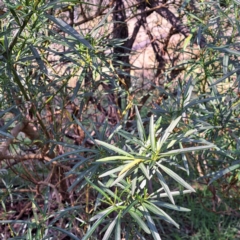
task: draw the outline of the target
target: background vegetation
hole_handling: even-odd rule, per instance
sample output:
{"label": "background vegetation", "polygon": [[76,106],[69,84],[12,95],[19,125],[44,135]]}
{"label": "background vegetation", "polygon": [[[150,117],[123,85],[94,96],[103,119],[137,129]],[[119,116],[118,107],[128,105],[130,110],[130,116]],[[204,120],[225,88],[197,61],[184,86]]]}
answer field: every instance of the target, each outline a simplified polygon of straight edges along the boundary
{"label": "background vegetation", "polygon": [[[239,57],[239,4],[238,0],[204,1],[125,1],[121,0],[81,2],[77,1],[18,0],[5,0],[1,2],[0,21],[0,118],[0,219],[0,239],[198,239],[240,239],[239,212],[239,183],[240,179],[239,140],[239,76],[240,72]],[[135,61],[137,56],[144,57],[141,63]],[[139,40],[144,33],[146,37],[143,42]]]}

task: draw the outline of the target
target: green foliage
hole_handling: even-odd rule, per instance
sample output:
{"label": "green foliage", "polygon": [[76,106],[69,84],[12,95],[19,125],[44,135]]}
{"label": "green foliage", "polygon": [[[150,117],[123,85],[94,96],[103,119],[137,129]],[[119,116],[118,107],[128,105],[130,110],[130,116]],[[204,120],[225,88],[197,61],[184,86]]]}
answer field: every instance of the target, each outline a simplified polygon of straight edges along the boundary
{"label": "green foliage", "polygon": [[[131,231],[134,232],[133,225],[135,219],[138,226],[147,233],[151,233],[154,239],[161,239],[157,229],[162,227],[158,219],[166,221],[178,227],[180,226],[167,214],[158,206],[183,211],[190,211],[175,205],[174,196],[189,192],[194,192],[194,189],[177,174],[166,165],[187,171],[184,167],[177,164],[174,158],[175,155],[214,147],[211,143],[204,146],[185,148],[181,148],[169,151],[169,148],[173,148],[179,144],[182,139],[179,133],[178,136],[171,134],[173,130],[179,122],[181,117],[173,120],[167,128],[163,129],[161,125],[161,117],[155,122],[152,114],[149,125],[149,134],[146,133],[141,118],[136,108],[137,118],[138,133],[132,131],[131,134],[121,129],[117,132],[121,137],[127,140],[119,142],[125,144],[117,147],[105,142],[95,140],[98,144],[110,150],[109,155],[112,151],[121,155],[107,157],[96,160],[97,162],[109,164],[110,168],[107,172],[102,173],[99,177],[104,180],[105,184],[98,182],[105,189],[98,189],[95,185],[91,184],[102,196],[102,201],[112,206],[118,204],[122,205],[116,210],[119,220],[123,215],[122,211],[130,214],[132,218]],[[176,181],[181,186],[185,187],[188,190],[175,191],[171,191],[166,181],[166,177],[170,177]],[[168,197],[171,203],[163,202],[162,197]],[[144,216],[147,225],[143,224],[140,220]],[[153,220],[158,217],[157,223]],[[163,188],[159,188],[158,181],[162,187]],[[128,149],[129,153],[122,149]],[[121,198],[117,198],[116,192]],[[189,141],[186,137],[184,141]],[[89,231],[91,232],[95,224]],[[178,138],[178,142],[174,141]],[[115,193],[110,189],[114,189]]]}
{"label": "green foliage", "polygon": [[229,215],[224,211],[224,207],[222,205],[222,212],[218,214],[211,210],[211,201],[212,195],[206,188],[193,195],[184,195],[184,197],[177,199],[177,204],[190,207],[191,211],[185,214],[175,212],[174,216],[176,220],[180,222],[180,228],[175,231],[166,228],[166,231],[163,237],[164,240],[176,239],[192,239],[190,240],[211,239],[239,239],[238,229],[239,229],[238,217],[233,214]]}
{"label": "green foliage", "polygon": [[[134,89],[127,89],[121,77],[122,67],[112,49],[123,46],[123,39],[109,39],[110,18],[115,8],[110,8],[87,33],[78,29],[68,22],[61,14],[63,7],[71,11],[71,7],[76,5],[80,8],[93,9],[97,5],[76,1],[5,1],[5,11],[0,17],[2,32],[0,36],[0,118],[0,143],[1,181],[0,200],[2,208],[0,218],[0,222],[9,232],[9,238],[44,239],[59,238],[83,239],[167,239],[165,232],[172,229],[171,239],[221,239],[221,234],[227,228],[224,239],[236,237],[237,231],[231,224],[222,225],[215,234],[214,224],[220,224],[215,214],[232,213],[239,217],[239,126],[239,74],[240,70],[238,38],[239,34],[239,1],[202,1],[196,4],[200,11],[193,12],[188,7],[191,1],[184,1],[179,11],[186,11],[191,34],[185,40],[182,51],[187,52],[194,44],[198,46],[200,53],[197,59],[180,63],[185,69],[185,77],[169,84],[170,90],[156,87],[157,91],[167,93],[168,98],[151,108],[147,105],[149,116],[144,118],[139,106],[132,109]],[[191,238],[180,229],[185,224],[191,224]],[[193,194],[198,186],[193,184],[196,179],[207,187],[198,191],[198,195]],[[126,96],[126,109],[117,104],[119,96]],[[204,201],[212,213],[202,210],[198,204]],[[73,88],[69,81],[76,77],[76,84]],[[106,114],[105,106],[112,111],[115,115]],[[20,208],[15,210],[14,203]],[[123,73],[130,77],[129,73]]]}

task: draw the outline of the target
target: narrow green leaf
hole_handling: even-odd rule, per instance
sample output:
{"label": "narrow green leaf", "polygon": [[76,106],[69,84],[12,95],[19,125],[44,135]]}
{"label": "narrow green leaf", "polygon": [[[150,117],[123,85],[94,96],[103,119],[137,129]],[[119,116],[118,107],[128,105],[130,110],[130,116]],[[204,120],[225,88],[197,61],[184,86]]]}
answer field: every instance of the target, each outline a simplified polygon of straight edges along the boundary
{"label": "narrow green leaf", "polygon": [[23,116],[22,115],[19,110],[16,110],[16,112],[14,108],[13,111],[10,111],[16,116],[10,119],[6,122],[3,124],[5,125],[0,128],[2,133],[9,134],[9,136],[8,134],[9,138],[13,138],[15,137],[10,134],[6,132],[8,131],[8,130],[11,125],[15,123],[13,122],[19,121],[19,117]]}
{"label": "narrow green leaf", "polygon": [[34,226],[36,224],[30,221],[20,220],[0,220],[0,223],[3,224],[19,224],[30,225]]}
{"label": "narrow green leaf", "polygon": [[228,54],[224,54],[223,59],[223,74],[227,74],[228,72],[229,57],[229,55]]}
{"label": "narrow green leaf", "polygon": [[119,214],[117,220],[117,221],[115,229],[115,240],[120,240],[121,238],[121,218]]}
{"label": "narrow green leaf", "polygon": [[115,211],[115,208],[112,208],[112,209],[108,211],[98,219],[88,231],[86,234],[81,240],[88,240],[89,236],[90,238],[91,236],[95,230],[102,222],[106,216],[110,214],[114,209]]}
{"label": "narrow green leaf", "polygon": [[195,19],[201,23],[201,24],[205,25],[205,23],[204,23],[202,19],[201,21],[201,19],[196,16],[198,15],[193,14],[189,12],[188,11],[189,16],[190,16],[194,19]]}
{"label": "narrow green leaf", "polygon": [[65,234],[72,239],[77,240],[79,240],[79,238],[75,236],[75,235],[68,231],[59,227],[49,226],[47,226],[51,229],[53,229],[61,232]]}
{"label": "narrow green leaf", "polygon": [[[182,160],[187,173],[189,176],[189,167],[187,158],[185,154],[184,153],[180,153],[182,154]],[[179,145],[182,150],[183,148],[181,141],[180,143],[179,141]]]}
{"label": "narrow green leaf", "polygon": [[154,121],[154,117],[155,116],[151,115],[150,120],[149,130],[150,138],[151,147],[153,152],[155,152],[156,147],[155,138],[155,128]]}
{"label": "narrow green leaf", "polygon": [[106,25],[104,24],[109,24],[108,20],[107,20],[109,15],[111,14],[114,9],[114,7],[112,8],[110,8],[108,12],[105,14],[104,15],[104,16],[98,25],[91,30],[90,35],[94,38],[96,38],[98,33],[99,33],[100,30],[102,26]]}
{"label": "narrow green leaf", "polygon": [[133,180],[132,178],[131,186],[132,192],[131,190],[132,197],[134,195],[136,188],[137,182],[138,168],[137,168],[134,170],[134,174],[132,176]]}
{"label": "narrow green leaf", "polygon": [[240,51],[235,50],[227,48],[226,48],[221,49],[225,52],[238,56],[240,56]]}
{"label": "narrow green leaf", "polygon": [[210,144],[208,145],[202,146],[192,147],[180,149],[173,150],[163,153],[160,154],[160,158],[168,156],[172,156],[182,153],[195,151],[199,151],[211,148],[215,148],[215,145],[214,144]]}
{"label": "narrow green leaf", "polygon": [[103,197],[101,193],[98,193],[96,198],[95,201],[94,207],[94,211],[96,211],[99,206],[101,205],[102,199]]}
{"label": "narrow green leaf", "polygon": [[112,145],[105,142],[99,140],[95,140],[98,144],[104,146],[106,148],[116,152],[122,155],[127,156],[133,159],[134,159],[134,156],[133,156],[125,151]]}
{"label": "narrow green leaf", "polygon": [[85,179],[91,186],[105,197],[106,197],[106,198],[110,203],[114,203],[113,202],[109,196],[110,195],[107,195],[105,191],[104,191],[88,179],[86,177]]}
{"label": "narrow green leaf", "polygon": [[172,132],[172,131],[176,126],[180,120],[181,118],[181,117],[180,115],[177,119],[173,120],[169,126],[165,131],[165,132],[162,137],[158,140],[157,145],[157,152],[160,152],[161,148],[163,144],[167,139]]}
{"label": "narrow green leaf", "polygon": [[172,224],[178,228],[179,228],[179,224],[176,223],[166,212],[159,208],[154,204],[150,202],[144,202],[143,205],[145,207],[150,211],[155,214],[161,217],[165,220]]}
{"label": "narrow green leaf", "polygon": [[130,170],[135,166],[139,164],[139,163],[143,161],[142,159],[134,159],[134,160],[127,164],[125,166],[121,171],[119,174],[119,176],[120,176],[124,173]]}
{"label": "narrow green leaf", "polygon": [[158,232],[155,224],[148,211],[146,207],[142,206],[142,207],[144,211],[144,216],[146,219],[152,235],[154,239],[155,240],[161,240],[161,238]]}
{"label": "narrow green leaf", "polygon": [[78,161],[71,169],[71,170],[66,173],[66,176],[70,176],[68,175],[79,173],[79,168],[81,165],[85,165],[87,161],[88,163],[90,159],[91,161],[93,157],[92,155],[88,155],[90,156],[86,158],[76,157],[78,158],[71,158],[71,160],[78,160]]}
{"label": "narrow green leaf", "polygon": [[99,181],[98,182],[98,183],[104,192],[110,196],[114,199],[116,200],[116,198],[119,202],[122,201],[121,198],[120,198],[112,191],[108,188],[105,186],[107,185],[105,185]]}
{"label": "narrow green leaf", "polygon": [[124,178],[129,172],[128,171],[126,172],[121,175],[116,179],[115,180],[111,185],[112,188],[115,184],[116,184],[124,179]]}
{"label": "narrow green leaf", "polygon": [[79,77],[78,78],[78,79],[75,86],[71,97],[70,96],[70,101],[73,102],[74,100],[75,99],[76,99],[79,92],[80,88],[82,85],[85,75],[85,71],[82,71]]}
{"label": "narrow green leaf", "polygon": [[157,162],[157,165],[165,172],[170,176],[176,181],[183,186],[193,192],[195,192],[195,190],[186,182],[178,175],[170,169]]}
{"label": "narrow green leaf", "polygon": [[70,35],[83,44],[87,47],[91,49],[92,49],[92,47],[90,43],[86,40],[85,40],[83,36],[82,36],[73,28],[68,24],[61,19],[60,18],[56,18],[52,15],[46,14],[45,12],[45,16],[50,20],[56,24],[62,31]]}
{"label": "narrow green leaf", "polygon": [[152,204],[157,205],[161,207],[167,208],[169,209],[178,211],[183,212],[188,212],[192,210],[183,207],[171,204],[168,203],[155,200],[152,200],[151,202]]}
{"label": "narrow green leaf", "polygon": [[109,176],[114,173],[119,172],[124,168],[124,165],[120,166],[116,168],[110,170],[100,175],[99,174],[99,178],[100,178],[104,177]]}
{"label": "narrow green leaf", "polygon": [[146,140],[146,136],[145,129],[143,125],[142,119],[137,107],[138,106],[135,106],[135,110],[137,119],[137,124],[138,134],[140,138],[143,142]]}
{"label": "narrow green leaf", "polygon": [[199,99],[199,98],[191,100],[192,101],[183,108],[186,109],[192,107],[194,105],[200,105],[200,103],[209,102],[213,100],[220,99],[223,97],[221,96],[217,96],[219,97],[214,96],[216,97],[207,97],[203,99]]}
{"label": "narrow green leaf", "polygon": [[189,104],[192,94],[194,87],[195,84],[194,84],[192,80],[192,76],[191,76],[187,83],[186,90],[185,88],[184,95],[185,97],[183,105],[184,107],[188,104]]}
{"label": "narrow green leaf", "polygon": [[159,170],[157,169],[156,168],[156,173],[160,183],[164,189],[168,196],[170,201],[174,204],[175,204],[174,200],[171,194],[171,192],[163,176]]}
{"label": "narrow green leaf", "polygon": [[[21,25],[22,26],[21,22],[18,17],[18,15],[16,11],[13,11],[16,9],[16,5],[15,7],[11,6],[8,5],[9,9],[9,10],[13,16],[16,22],[19,26],[20,29],[18,31],[22,30],[21,29]],[[19,33],[20,32],[16,33],[19,34]]]}
{"label": "narrow green leaf", "polygon": [[[66,2],[66,0],[54,0],[49,2],[48,2],[43,5],[44,6],[39,7],[39,10],[43,11],[44,9],[45,11],[54,7],[57,7],[58,4],[63,3],[65,4]],[[77,0],[68,0],[68,3],[71,3],[70,6],[75,6],[72,4],[76,4],[80,2]],[[98,7],[98,5],[92,3],[81,1],[82,4],[86,4],[91,6]]]}
{"label": "narrow green leaf", "polygon": [[[181,191],[172,191],[171,194],[173,196],[178,196],[184,194],[192,193],[192,190],[185,190]],[[167,197],[169,196],[165,193],[163,193],[159,194],[159,197],[161,198],[165,197]]]}
{"label": "narrow green leaf", "polygon": [[211,176],[212,178],[208,185],[209,185],[213,182],[217,180],[228,173],[233,171],[238,168],[240,168],[240,164],[235,164],[222,170],[218,171],[214,173],[212,173],[206,176],[212,175]]}
{"label": "narrow green leaf", "polygon": [[66,156],[77,154],[82,153],[80,152],[85,152],[85,153],[89,152],[94,153],[99,153],[99,152],[93,149],[81,148],[79,146],[79,149],[74,151],[68,152],[61,155],[59,155],[51,160],[51,162],[50,160],[47,164],[51,163],[55,161],[64,158],[62,159],[66,158]]}
{"label": "narrow green leaf", "polygon": [[79,118],[75,118],[77,117],[73,114],[72,116],[74,120],[80,127],[84,132],[89,139],[96,144],[95,140],[89,132],[82,124],[78,119]]}
{"label": "narrow green leaf", "polygon": [[108,240],[116,224],[118,219],[118,214],[108,227],[107,230],[104,235],[102,239],[103,240]]}
{"label": "narrow green leaf", "polygon": [[[138,200],[135,200],[131,202],[125,209],[122,213],[122,217],[132,209],[130,208],[133,208],[138,202]],[[137,211],[137,214],[138,212],[135,208],[135,211]],[[140,210],[139,213],[140,215]]]}
{"label": "narrow green leaf", "polygon": [[46,74],[47,75],[48,75],[48,71],[44,63],[41,58],[41,57],[36,48],[34,48],[31,44],[29,47],[33,54],[36,60],[36,61],[38,64],[41,71],[42,72]]}
{"label": "narrow green leaf", "polygon": [[101,211],[100,212],[89,219],[90,222],[100,219],[102,216],[106,215],[106,213],[111,212],[114,210],[115,210],[115,206],[111,206],[106,209]]}
{"label": "narrow green leaf", "polygon": [[[131,160],[131,158],[127,156],[109,156],[111,157],[107,157],[96,160],[96,162],[107,162],[111,161],[124,160]],[[132,159],[134,159],[133,157]]]}
{"label": "narrow green leaf", "polygon": [[[0,130],[0,135],[5,137],[8,138],[14,139],[14,137],[10,134],[6,132],[4,132]],[[7,139],[2,139],[1,137],[0,142],[2,141],[5,141]]]}
{"label": "narrow green leaf", "polygon": [[149,172],[143,163],[141,163],[140,162],[139,167],[143,173],[145,177],[149,180],[150,180]]}
{"label": "narrow green leaf", "polygon": [[155,126],[157,130],[157,133],[160,133],[162,130],[163,129],[159,129],[161,125],[162,120],[162,116],[160,116],[155,123]]}
{"label": "narrow green leaf", "polygon": [[201,26],[198,27],[197,38],[197,42],[198,46],[202,47],[201,46],[201,42],[203,41],[200,41],[204,38],[202,38],[203,34],[202,36],[203,31],[203,27]]}
{"label": "narrow green leaf", "polygon": [[210,85],[210,87],[215,85],[230,77],[232,75],[240,70],[240,68],[238,68],[234,70],[230,72],[229,72],[226,74],[221,78],[215,82]]}
{"label": "narrow green leaf", "polygon": [[151,234],[151,231],[150,230],[145,223],[138,215],[138,214],[131,210],[130,209],[129,213],[132,217],[138,224],[143,230],[144,231],[148,234]]}
{"label": "narrow green leaf", "polygon": [[0,113],[0,117],[1,117],[7,113],[10,112],[14,113],[15,116],[19,116],[21,113],[15,106],[15,105],[12,106],[4,110],[1,110]]}
{"label": "narrow green leaf", "polygon": [[107,139],[108,142],[110,142],[113,137],[115,134],[115,133],[119,133],[117,132],[122,129],[122,125],[120,125],[116,127],[112,132]]}
{"label": "narrow green leaf", "polygon": [[190,35],[186,38],[185,37],[183,48],[184,52],[186,48],[189,44],[191,40],[193,35],[192,34],[188,34]]}
{"label": "narrow green leaf", "polygon": [[179,140],[177,137],[176,139],[172,139],[170,143],[167,145],[166,149],[168,149],[172,147],[173,146],[175,145],[173,144],[177,144],[175,143],[179,141]]}
{"label": "narrow green leaf", "polygon": [[130,142],[134,143],[140,146],[145,147],[144,142],[138,139],[130,133],[127,132],[123,130],[119,130],[121,131],[118,131],[118,134],[126,139]]}
{"label": "narrow green leaf", "polygon": [[68,189],[69,192],[73,190],[76,186],[80,187],[80,183],[79,185],[80,181],[82,186],[83,183],[81,181],[85,178],[87,178],[85,177],[91,178],[91,177],[95,172],[96,174],[96,171],[98,168],[97,164],[96,166],[93,166],[86,169],[85,171],[81,172],[80,173],[75,180]]}

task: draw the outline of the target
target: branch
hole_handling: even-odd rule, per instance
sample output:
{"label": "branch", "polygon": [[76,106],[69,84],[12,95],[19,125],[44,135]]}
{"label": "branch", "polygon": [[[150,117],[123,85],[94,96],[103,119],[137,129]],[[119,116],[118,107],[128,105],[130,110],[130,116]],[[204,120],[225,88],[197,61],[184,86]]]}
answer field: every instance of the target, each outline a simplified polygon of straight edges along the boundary
{"label": "branch", "polygon": [[26,124],[25,122],[25,125],[22,121],[22,123],[20,123],[14,127],[11,131],[12,138],[10,138],[6,139],[6,141],[0,144],[0,160],[5,156],[9,146],[10,146],[11,142],[12,143],[19,133],[20,132],[23,130]]}
{"label": "branch", "polygon": [[12,166],[19,163],[20,162],[30,160],[41,160],[45,161],[50,162],[52,161],[52,165],[53,164],[57,166],[61,167],[66,170],[69,171],[71,170],[71,167],[66,166],[58,163],[59,162],[54,161],[50,158],[41,154],[36,154],[30,153],[32,154],[17,155],[7,154],[5,155],[1,154],[0,157],[0,162],[4,160],[12,160],[12,159],[16,160],[16,162],[12,162],[11,165]]}
{"label": "branch", "polygon": [[[162,7],[154,10],[160,15],[166,19],[171,23],[173,27],[177,29],[179,33],[181,33],[186,37],[188,36],[190,32],[188,28],[184,25],[182,23],[179,18],[174,15],[169,9],[165,7]],[[153,0],[149,0],[149,5],[154,8],[158,7],[158,1]]]}

